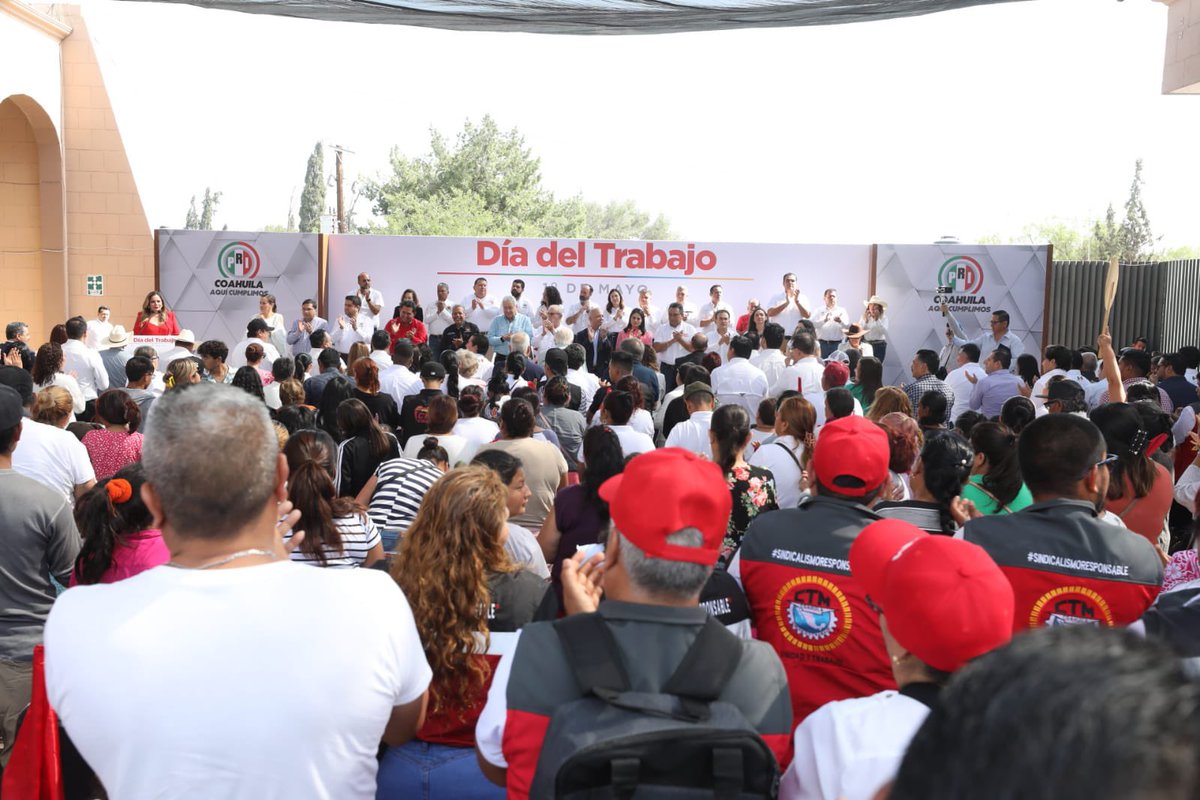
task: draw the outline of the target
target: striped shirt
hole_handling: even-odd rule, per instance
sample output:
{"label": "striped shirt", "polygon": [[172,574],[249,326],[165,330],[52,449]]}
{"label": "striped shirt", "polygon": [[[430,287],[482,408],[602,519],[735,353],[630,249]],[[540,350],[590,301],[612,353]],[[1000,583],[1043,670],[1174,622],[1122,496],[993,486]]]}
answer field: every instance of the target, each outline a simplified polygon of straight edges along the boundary
{"label": "striped shirt", "polygon": [[[333,520],[342,540],[341,552],[328,545],[324,546],[326,560],[323,565],[319,558],[298,548],[291,553],[291,560],[302,563],[333,568],[358,568],[365,560],[370,550],[382,542],[380,534],[375,524],[368,518],[358,515],[344,517],[337,517]],[[290,531],[284,541],[291,539]]]}
{"label": "striped shirt", "polygon": [[427,461],[401,457],[383,462],[376,470],[377,484],[370,501],[368,513],[372,522],[377,526],[387,530],[403,532],[415,518],[425,494],[436,480],[442,476],[441,471],[431,463]]}

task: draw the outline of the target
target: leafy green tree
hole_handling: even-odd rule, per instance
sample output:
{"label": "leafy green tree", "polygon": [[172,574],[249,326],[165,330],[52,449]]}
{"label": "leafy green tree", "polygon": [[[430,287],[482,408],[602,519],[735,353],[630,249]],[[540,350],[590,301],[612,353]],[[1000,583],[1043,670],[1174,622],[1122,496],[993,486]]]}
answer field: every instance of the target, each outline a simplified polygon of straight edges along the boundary
{"label": "leafy green tree", "polygon": [[558,201],[541,183],[540,161],[530,150],[518,130],[501,131],[489,115],[476,124],[468,120],[453,143],[433,130],[429,155],[410,159],[394,148],[391,157],[391,174],[380,180],[368,182],[363,194],[373,203],[374,213],[384,219],[383,224],[367,228],[371,232],[406,235],[565,237],[602,238],[671,238],[669,223],[661,214],[652,220],[650,215],[637,209],[632,200],[601,205],[577,196]]}
{"label": "leafy green tree", "polygon": [[205,230],[212,230],[213,221],[216,210],[219,204],[222,192],[213,192],[210,188],[206,187],[199,217],[197,222],[196,229]]}
{"label": "leafy green tree", "polygon": [[301,195],[299,219],[299,231],[313,233],[319,231],[320,218],[324,210],[326,187],[323,168],[323,147],[319,141],[308,159],[303,191]]}
{"label": "leafy green tree", "polygon": [[190,206],[186,216],[184,229],[191,230],[199,229],[200,225],[200,219],[196,207],[196,198],[194,194],[191,199]]}

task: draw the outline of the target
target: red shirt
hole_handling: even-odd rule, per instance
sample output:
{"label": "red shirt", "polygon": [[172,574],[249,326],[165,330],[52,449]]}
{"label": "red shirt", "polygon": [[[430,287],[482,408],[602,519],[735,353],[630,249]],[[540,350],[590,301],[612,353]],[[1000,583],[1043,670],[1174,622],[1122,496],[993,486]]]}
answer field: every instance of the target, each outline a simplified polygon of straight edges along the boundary
{"label": "red shirt", "polygon": [[139,312],[135,321],[133,333],[137,335],[150,335],[157,336],[176,335],[180,333],[181,329],[175,315],[172,311],[166,310],[164,324],[154,324],[143,318],[143,314]]}
{"label": "red shirt", "polygon": [[396,317],[389,321],[384,328],[391,338],[392,348],[398,340],[402,338],[410,339],[414,345],[428,342],[428,334],[424,323],[414,318],[407,326],[400,319]]}

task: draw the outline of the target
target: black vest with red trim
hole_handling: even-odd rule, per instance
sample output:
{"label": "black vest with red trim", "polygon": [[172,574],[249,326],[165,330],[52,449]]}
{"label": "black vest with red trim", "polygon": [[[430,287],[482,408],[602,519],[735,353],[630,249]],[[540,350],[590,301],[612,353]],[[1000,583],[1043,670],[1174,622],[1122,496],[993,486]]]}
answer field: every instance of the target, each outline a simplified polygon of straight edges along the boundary
{"label": "black vest with red trim", "polygon": [[1045,626],[1084,624],[1103,626],[1125,626],[1140,618],[1161,590],[1163,566],[1153,546],[1143,536],[1096,518],[1094,506],[1086,501],[1060,499],[1034,504],[1014,514],[983,517],[966,523],[963,539],[983,547],[1000,567],[1013,587],[1015,601],[1014,632]]}
{"label": "black vest with red trim", "polygon": [[882,638],[878,615],[868,608],[862,586],[850,575],[849,549],[863,527],[881,518],[864,506],[832,498],[811,497],[795,509],[781,510],[758,516],[746,532],[739,552],[737,569],[752,612],[757,638],[771,644],[779,655],[788,676],[794,724],[798,724],[826,702],[867,696],[896,686]]}

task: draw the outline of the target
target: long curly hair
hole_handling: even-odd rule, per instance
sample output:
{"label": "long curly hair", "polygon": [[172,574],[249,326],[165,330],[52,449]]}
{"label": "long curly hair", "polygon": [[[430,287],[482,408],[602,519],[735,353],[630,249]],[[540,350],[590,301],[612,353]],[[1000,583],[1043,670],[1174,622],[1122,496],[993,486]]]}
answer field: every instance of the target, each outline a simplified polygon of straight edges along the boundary
{"label": "long curly hair", "polygon": [[36,354],[32,371],[32,378],[35,385],[42,386],[49,384],[63,365],[64,361],[64,355],[60,345],[49,342],[40,346]]}
{"label": "long curly hair", "polygon": [[488,582],[489,573],[517,571],[502,545],[507,517],[507,489],[495,471],[481,465],[456,468],[436,481],[426,494],[416,518],[407,529],[390,571],[408,600],[434,676],[431,714],[452,708],[466,713],[483,687],[491,667],[475,654],[485,652],[489,641],[487,610],[491,600]]}

